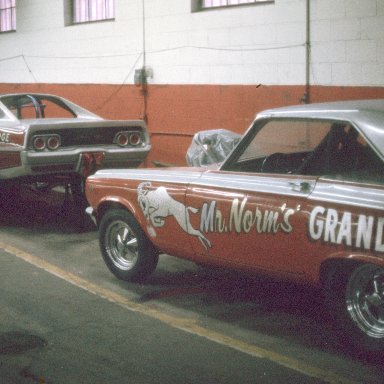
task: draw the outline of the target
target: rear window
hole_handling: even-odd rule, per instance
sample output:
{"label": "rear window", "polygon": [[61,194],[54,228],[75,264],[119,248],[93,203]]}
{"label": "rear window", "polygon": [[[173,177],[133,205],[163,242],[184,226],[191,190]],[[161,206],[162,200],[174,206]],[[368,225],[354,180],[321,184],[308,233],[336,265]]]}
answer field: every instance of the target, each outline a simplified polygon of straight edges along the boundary
{"label": "rear window", "polygon": [[1,100],[4,105],[14,114],[14,116],[21,120],[25,119],[46,118],[71,118],[76,117],[76,114],[64,103],[61,100],[54,97],[46,97],[39,95],[13,95],[11,96],[3,97]]}

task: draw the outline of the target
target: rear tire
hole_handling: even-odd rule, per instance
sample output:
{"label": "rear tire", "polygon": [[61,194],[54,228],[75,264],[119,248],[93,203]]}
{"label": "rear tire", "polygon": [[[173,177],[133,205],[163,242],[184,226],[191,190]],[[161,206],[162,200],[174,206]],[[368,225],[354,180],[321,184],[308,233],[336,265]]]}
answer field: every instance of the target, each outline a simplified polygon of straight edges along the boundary
{"label": "rear tire", "polygon": [[334,270],[329,275],[325,283],[326,303],[331,314],[335,316],[335,319],[342,330],[348,342],[359,350],[363,350],[367,352],[384,352],[384,268],[371,264],[358,264],[360,265]]}
{"label": "rear tire", "polygon": [[140,280],[148,276],[155,270],[158,260],[158,253],[143,231],[135,218],[127,211],[123,209],[110,209],[103,217],[100,224],[99,231],[100,235],[99,239],[101,252],[105,263],[109,269],[117,278],[127,281],[135,281]]}

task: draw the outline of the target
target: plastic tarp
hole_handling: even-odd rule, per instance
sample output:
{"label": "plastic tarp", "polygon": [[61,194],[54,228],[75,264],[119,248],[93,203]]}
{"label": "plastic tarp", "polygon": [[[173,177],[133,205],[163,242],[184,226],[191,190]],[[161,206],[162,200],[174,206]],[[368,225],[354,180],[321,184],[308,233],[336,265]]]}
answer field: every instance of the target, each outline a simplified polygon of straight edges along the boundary
{"label": "plastic tarp", "polygon": [[207,166],[223,162],[228,155],[241,139],[241,135],[225,129],[215,129],[213,130],[201,131],[195,134],[186,155],[186,161],[189,166]]}

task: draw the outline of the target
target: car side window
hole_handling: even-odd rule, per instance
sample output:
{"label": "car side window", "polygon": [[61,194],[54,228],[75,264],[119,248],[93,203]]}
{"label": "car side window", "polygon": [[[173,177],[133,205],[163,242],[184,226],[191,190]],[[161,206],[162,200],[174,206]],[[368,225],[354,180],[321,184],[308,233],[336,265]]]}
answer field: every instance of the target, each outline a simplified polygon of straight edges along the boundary
{"label": "car side window", "polygon": [[277,120],[278,119],[269,121],[260,128],[255,130],[254,135],[250,136],[245,146],[238,151],[236,157],[222,169],[237,171],[264,173],[295,173],[299,168],[303,162],[315,149],[319,145],[330,130],[330,123],[321,121]]}
{"label": "car side window", "polygon": [[361,134],[350,124],[346,122],[324,121],[313,120],[309,121],[301,120],[276,120],[269,121],[260,128],[234,160],[232,164],[223,169],[247,172],[287,174],[322,176],[351,181],[370,182],[383,182],[384,168],[384,163]]}
{"label": "car side window", "polygon": [[337,179],[349,181],[370,182],[383,182],[384,166],[383,162],[362,135],[351,125],[347,123],[337,122],[332,125],[330,130],[323,140],[312,152],[297,170],[298,174],[326,176]]}

